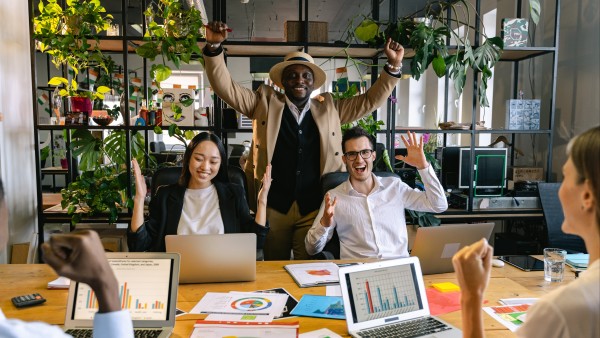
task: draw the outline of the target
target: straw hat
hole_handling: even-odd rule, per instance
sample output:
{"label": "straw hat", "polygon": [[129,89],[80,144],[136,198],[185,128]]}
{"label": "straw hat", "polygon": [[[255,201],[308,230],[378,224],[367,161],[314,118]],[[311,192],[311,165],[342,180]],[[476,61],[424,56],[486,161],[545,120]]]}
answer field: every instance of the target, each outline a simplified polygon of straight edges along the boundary
{"label": "straw hat", "polygon": [[303,65],[308,67],[312,70],[314,78],[314,88],[320,88],[326,81],[326,73],[320,67],[315,64],[313,58],[309,54],[301,52],[292,52],[284,57],[284,61],[277,64],[273,66],[270,70],[269,74],[270,78],[278,87],[283,88],[282,81],[281,83],[283,70],[287,67],[291,65]]}

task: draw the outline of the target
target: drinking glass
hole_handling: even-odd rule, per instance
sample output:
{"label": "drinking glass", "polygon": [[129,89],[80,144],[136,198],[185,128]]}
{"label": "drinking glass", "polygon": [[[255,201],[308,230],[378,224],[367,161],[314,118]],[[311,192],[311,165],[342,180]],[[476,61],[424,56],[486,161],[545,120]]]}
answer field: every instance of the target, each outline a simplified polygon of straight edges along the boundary
{"label": "drinking glass", "polygon": [[564,269],[566,257],[566,250],[561,249],[557,248],[544,248],[544,280],[551,282],[562,282],[564,274]]}

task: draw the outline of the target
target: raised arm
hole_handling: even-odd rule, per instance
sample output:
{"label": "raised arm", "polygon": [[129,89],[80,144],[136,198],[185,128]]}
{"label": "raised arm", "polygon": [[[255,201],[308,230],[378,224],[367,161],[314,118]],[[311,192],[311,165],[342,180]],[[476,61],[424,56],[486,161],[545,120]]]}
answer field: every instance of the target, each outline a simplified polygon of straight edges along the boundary
{"label": "raised arm", "polygon": [[330,193],[327,192],[318,214],[311,228],[308,232],[305,238],[305,247],[309,255],[314,255],[322,251],[326,244],[333,237],[333,230],[332,225],[335,225],[334,215],[335,213],[335,207],[337,203],[337,199],[335,196],[332,200]]}
{"label": "raised arm", "polygon": [[462,324],[463,337],[476,338],[480,338],[484,337],[482,309],[484,294],[489,281],[491,269],[491,262],[493,255],[493,249],[484,238],[480,241],[465,247],[455,254],[452,261],[461,290]]}
{"label": "raised arm", "polygon": [[271,172],[272,168],[271,164],[268,164],[266,168],[265,173],[262,180],[262,186],[259,192],[257,202],[257,208],[255,218],[255,222],[260,225],[265,226],[266,224],[266,216],[267,200],[272,180],[271,176]]}
{"label": "raised arm", "polygon": [[145,181],[138,163],[136,159],[132,159],[132,164],[135,180],[136,192],[134,198],[134,206],[132,214],[131,225],[131,231],[136,232],[143,225],[144,221],[144,203],[147,192],[147,187]]}

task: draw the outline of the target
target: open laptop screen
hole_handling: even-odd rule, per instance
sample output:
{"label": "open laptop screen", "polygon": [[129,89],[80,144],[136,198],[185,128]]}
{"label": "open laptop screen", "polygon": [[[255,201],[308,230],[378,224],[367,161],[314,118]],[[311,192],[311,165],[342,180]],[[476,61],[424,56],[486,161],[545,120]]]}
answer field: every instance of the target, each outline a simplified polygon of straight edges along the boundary
{"label": "open laptop screen", "polygon": [[358,323],[423,310],[423,300],[419,289],[418,276],[413,263],[409,264],[396,265],[370,270],[350,272],[345,275],[352,316],[353,323]]}
{"label": "open laptop screen", "polygon": [[[121,301],[121,307],[130,311],[132,320],[151,321],[164,321],[169,320],[170,308],[176,304],[170,304],[170,298],[174,269],[174,259],[164,258],[108,258],[109,262],[116,276],[119,286],[119,297]],[[85,283],[77,283],[74,296],[74,303],[71,320],[93,320],[94,315],[98,310],[98,302],[93,290]]]}

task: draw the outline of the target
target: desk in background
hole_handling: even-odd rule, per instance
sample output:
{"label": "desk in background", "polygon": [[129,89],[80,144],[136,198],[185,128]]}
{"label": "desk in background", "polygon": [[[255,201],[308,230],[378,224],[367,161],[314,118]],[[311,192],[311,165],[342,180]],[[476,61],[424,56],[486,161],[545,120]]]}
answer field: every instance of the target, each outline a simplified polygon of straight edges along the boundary
{"label": "desk in background", "polygon": [[[47,283],[57,277],[49,266],[41,264],[22,265],[18,264],[7,264],[0,267],[0,289],[4,290],[0,298],[0,307],[7,318],[15,318],[27,321],[42,321],[52,324],[60,325],[64,323],[68,290],[50,290],[46,288]],[[269,262],[257,262],[257,280],[253,282],[202,284],[186,284],[179,287],[177,307],[187,312],[208,292],[251,291],[280,287],[287,289],[298,300],[305,294],[325,295],[325,287],[299,288],[289,275],[282,267],[290,261],[271,261]],[[543,281],[543,272],[525,272],[508,265],[502,268],[493,268],[492,275],[485,297],[488,306],[497,305],[497,299],[519,297],[540,297],[552,290],[573,280],[575,275],[571,272],[565,272],[566,277],[563,283],[551,283]],[[301,333],[326,327],[343,336],[347,337],[346,321],[305,317],[299,317],[292,320],[299,320]],[[42,305],[23,309],[16,309],[11,302],[10,297],[36,292],[42,294],[48,301]],[[173,337],[186,338],[190,336],[195,321],[206,315],[182,315],[177,318]],[[514,337],[514,334],[488,315],[484,314],[484,326],[487,337]],[[457,282],[453,273],[425,276],[426,287],[438,282]],[[439,317],[460,328],[461,324],[460,310],[439,316]]]}

